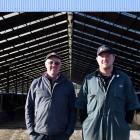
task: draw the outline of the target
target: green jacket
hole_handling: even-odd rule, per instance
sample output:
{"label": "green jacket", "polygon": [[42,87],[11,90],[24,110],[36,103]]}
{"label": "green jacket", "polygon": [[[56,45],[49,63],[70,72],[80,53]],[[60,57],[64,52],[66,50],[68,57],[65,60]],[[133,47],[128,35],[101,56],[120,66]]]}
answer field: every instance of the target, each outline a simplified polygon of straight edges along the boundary
{"label": "green jacket", "polygon": [[140,108],[140,105],[137,98],[136,94],[134,93],[134,89],[131,82],[129,78],[126,74],[119,70],[115,70],[115,71],[110,81],[106,90],[105,90],[103,85],[102,84],[99,72],[95,71],[97,72],[90,74],[85,77],[83,84],[80,91],[79,96],[76,103],[76,107],[82,109],[87,109],[88,116],[84,122],[83,123],[83,134],[84,140],[129,140],[130,127],[129,126],[125,120],[125,114],[127,110],[133,110],[139,108]]}

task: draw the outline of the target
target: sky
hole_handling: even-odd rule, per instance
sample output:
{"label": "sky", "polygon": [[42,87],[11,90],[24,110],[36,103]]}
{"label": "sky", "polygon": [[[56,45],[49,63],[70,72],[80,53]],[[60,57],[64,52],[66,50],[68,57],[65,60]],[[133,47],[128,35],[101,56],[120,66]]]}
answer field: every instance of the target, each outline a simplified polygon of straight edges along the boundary
{"label": "sky", "polygon": [[52,12],[57,11],[87,11],[91,12],[103,11],[140,11],[140,0],[0,0],[0,12],[8,12],[29,11],[36,12],[34,11],[41,12],[48,11]]}

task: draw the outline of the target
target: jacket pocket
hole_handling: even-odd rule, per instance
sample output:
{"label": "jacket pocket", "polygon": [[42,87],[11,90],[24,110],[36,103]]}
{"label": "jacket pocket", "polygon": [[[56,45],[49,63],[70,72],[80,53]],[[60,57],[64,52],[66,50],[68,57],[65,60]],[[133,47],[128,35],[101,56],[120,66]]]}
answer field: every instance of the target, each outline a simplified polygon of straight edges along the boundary
{"label": "jacket pocket", "polygon": [[124,93],[122,88],[121,88],[117,90],[116,89],[114,96],[113,97],[113,101],[112,99],[113,103],[113,108],[115,109],[112,109],[118,112],[124,112],[125,110],[125,93]]}
{"label": "jacket pocket", "polygon": [[93,99],[94,101],[95,96],[96,98],[97,92],[95,89],[91,88],[88,90],[88,92],[87,99],[89,104]]}
{"label": "jacket pocket", "polygon": [[87,98],[88,102],[87,107],[87,112],[90,113],[95,110],[95,109],[97,105],[97,97],[96,93],[91,93],[93,94],[88,94]]}
{"label": "jacket pocket", "polygon": [[92,93],[93,94],[88,94],[87,98],[88,96],[88,103],[90,103],[96,96],[96,94]]}

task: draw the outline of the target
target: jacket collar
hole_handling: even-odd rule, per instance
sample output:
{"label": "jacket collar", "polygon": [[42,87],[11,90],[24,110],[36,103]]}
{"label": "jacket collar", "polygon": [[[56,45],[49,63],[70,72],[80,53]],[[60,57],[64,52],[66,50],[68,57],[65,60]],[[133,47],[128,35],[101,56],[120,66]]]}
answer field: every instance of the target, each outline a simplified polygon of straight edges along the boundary
{"label": "jacket collar", "polygon": [[[120,74],[117,68],[114,67],[112,73],[112,75],[115,75],[115,77],[118,77],[116,78],[120,77]],[[94,73],[95,76],[97,77],[101,77],[102,76],[98,68]]]}
{"label": "jacket collar", "polygon": [[[66,78],[61,74],[59,74],[56,78],[54,82],[59,83],[66,80]],[[49,79],[49,78],[47,74],[47,72],[44,72],[42,76],[46,78],[48,81]]]}

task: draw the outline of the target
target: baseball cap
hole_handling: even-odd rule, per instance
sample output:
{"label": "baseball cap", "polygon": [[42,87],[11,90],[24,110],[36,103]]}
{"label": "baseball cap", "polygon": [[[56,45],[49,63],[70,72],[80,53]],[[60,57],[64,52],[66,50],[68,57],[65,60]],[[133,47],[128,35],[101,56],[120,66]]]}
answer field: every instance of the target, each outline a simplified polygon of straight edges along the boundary
{"label": "baseball cap", "polygon": [[59,58],[57,59],[61,59],[59,55],[57,53],[53,52],[51,53],[50,53],[47,55],[45,60],[46,60],[51,57],[53,56]]}
{"label": "baseball cap", "polygon": [[115,54],[114,50],[109,46],[105,45],[100,46],[97,50],[97,55],[99,55],[104,52],[106,52],[111,54]]}

